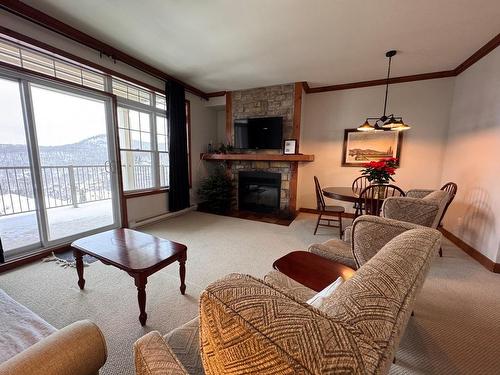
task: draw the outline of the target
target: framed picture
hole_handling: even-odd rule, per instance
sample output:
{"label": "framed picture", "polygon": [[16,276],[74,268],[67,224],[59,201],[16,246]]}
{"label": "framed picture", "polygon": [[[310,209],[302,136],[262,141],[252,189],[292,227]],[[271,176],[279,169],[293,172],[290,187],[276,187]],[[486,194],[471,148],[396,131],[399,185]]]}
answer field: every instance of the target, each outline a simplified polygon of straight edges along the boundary
{"label": "framed picture", "polygon": [[398,165],[399,165],[402,143],[403,132],[393,131],[379,131],[361,132],[354,129],[345,129],[343,147],[342,166],[348,166],[359,167],[368,162],[378,160],[382,158],[393,157],[398,158]]}
{"label": "framed picture", "polygon": [[297,143],[296,139],[286,139],[288,140],[284,140],[284,142],[283,153],[287,155],[288,154],[296,154],[296,147]]}

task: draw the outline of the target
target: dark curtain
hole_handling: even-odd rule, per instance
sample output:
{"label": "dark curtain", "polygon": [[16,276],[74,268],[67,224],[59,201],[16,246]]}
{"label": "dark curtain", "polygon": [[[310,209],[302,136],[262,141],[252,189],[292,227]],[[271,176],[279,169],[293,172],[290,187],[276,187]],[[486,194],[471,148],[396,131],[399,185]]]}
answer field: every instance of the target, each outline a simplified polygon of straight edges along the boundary
{"label": "dark curtain", "polygon": [[176,82],[166,81],[166,88],[167,112],[168,119],[169,137],[169,205],[168,209],[172,212],[181,210],[190,206],[188,167],[187,142],[186,125],[185,92],[184,87]]}

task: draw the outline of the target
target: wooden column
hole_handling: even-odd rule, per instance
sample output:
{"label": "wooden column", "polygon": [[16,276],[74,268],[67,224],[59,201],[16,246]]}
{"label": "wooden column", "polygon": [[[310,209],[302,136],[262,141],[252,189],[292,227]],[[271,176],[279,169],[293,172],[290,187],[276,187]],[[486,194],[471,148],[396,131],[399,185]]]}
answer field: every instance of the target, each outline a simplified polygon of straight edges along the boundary
{"label": "wooden column", "polygon": [[[301,116],[302,98],[302,94],[303,86],[301,82],[296,82],[294,89],[294,102],[293,125],[292,138],[297,140],[297,154],[299,151],[300,138]],[[290,163],[291,173],[291,178],[289,182],[289,207],[290,213],[294,215],[296,214],[297,200],[298,172],[298,163]]]}
{"label": "wooden column", "polygon": [[297,140],[297,154],[299,151],[300,136],[301,118],[302,94],[303,86],[301,82],[296,82],[294,90],[294,106],[293,121],[293,125],[292,138]]}
{"label": "wooden column", "polygon": [[227,143],[232,145],[234,141],[233,136],[233,129],[232,108],[232,93],[228,91],[226,94],[226,139]]}

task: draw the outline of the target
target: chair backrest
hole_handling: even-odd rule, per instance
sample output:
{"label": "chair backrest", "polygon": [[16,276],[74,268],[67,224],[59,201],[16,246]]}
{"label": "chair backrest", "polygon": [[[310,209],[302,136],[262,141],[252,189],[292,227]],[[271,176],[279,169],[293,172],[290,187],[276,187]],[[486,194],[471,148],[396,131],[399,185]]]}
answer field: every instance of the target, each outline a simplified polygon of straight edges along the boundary
{"label": "chair backrest", "polygon": [[452,198],[450,199],[452,200],[454,196],[455,196],[458,189],[457,184],[452,182],[448,182],[439,189],[448,192]]}
{"label": "chair backrest", "polygon": [[457,192],[458,188],[457,184],[452,182],[448,182],[440,188],[440,190],[445,191],[450,195],[449,199],[444,209],[440,218],[438,226],[439,226],[443,225],[441,223],[444,217],[449,206],[452,202]]}
{"label": "chair backrest", "polygon": [[352,184],[352,190],[356,192],[356,191],[359,192],[363,190],[368,186],[370,185],[370,182],[366,176],[360,176],[355,179]]}
{"label": "chair backrest", "polygon": [[314,177],[315,189],[317,205],[317,209],[321,211],[324,211],[326,206],[323,194],[318,178],[315,175]]}
{"label": "chair backrest", "polygon": [[382,206],[384,200],[389,197],[400,196],[406,196],[402,189],[395,185],[376,184],[372,184],[363,189],[360,194],[358,199],[358,203],[360,208],[360,215],[364,214],[369,215],[379,216]]}

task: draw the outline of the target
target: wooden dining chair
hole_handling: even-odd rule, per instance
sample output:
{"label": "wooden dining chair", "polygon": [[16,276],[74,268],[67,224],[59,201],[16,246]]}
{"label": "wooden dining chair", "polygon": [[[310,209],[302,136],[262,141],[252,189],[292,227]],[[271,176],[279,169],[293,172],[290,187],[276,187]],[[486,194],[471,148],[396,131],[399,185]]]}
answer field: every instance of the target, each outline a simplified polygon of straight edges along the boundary
{"label": "wooden dining chair", "polygon": [[[315,189],[317,205],[317,209],[319,214],[314,232],[315,236],[319,226],[332,227],[339,227],[339,236],[341,239],[343,230],[342,227],[342,215],[345,211],[344,207],[340,206],[332,205],[326,205],[321,187],[318,178],[314,176]],[[321,222],[327,222],[325,224]]]}
{"label": "wooden dining chair", "polygon": [[[359,193],[365,189],[366,187],[370,185],[370,182],[366,176],[360,176],[355,179],[352,184],[352,188],[353,192],[358,193]],[[359,201],[355,201],[353,208],[355,209],[355,217],[359,216],[360,212]]]}
{"label": "wooden dining chair", "polygon": [[[457,184],[452,182],[448,182],[440,188],[440,190],[445,191],[450,195],[449,199],[443,211],[439,221],[438,228],[442,228],[443,226],[442,221],[446,213],[448,208],[456,195],[458,188]],[[443,251],[442,252],[442,247],[440,247],[439,252],[439,256],[442,257]]]}
{"label": "wooden dining chair", "polygon": [[376,184],[372,184],[363,189],[360,194],[358,200],[359,211],[360,211],[358,216],[364,215],[370,215],[379,216],[382,206],[384,200],[389,197],[398,196],[405,196],[405,193],[402,189],[395,185]]}

